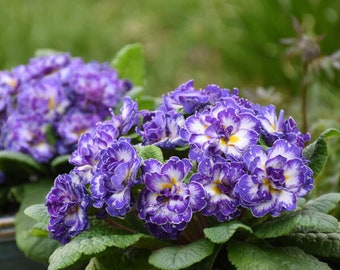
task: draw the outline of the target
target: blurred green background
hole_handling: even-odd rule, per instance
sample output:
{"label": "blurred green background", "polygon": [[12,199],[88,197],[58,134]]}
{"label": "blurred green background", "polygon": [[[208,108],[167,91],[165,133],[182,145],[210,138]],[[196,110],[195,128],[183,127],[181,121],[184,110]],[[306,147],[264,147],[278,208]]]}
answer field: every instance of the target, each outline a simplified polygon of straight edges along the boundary
{"label": "blurred green background", "polygon": [[[171,90],[189,79],[194,79],[196,88],[202,88],[211,82],[227,88],[238,87],[241,94],[266,104],[273,103],[283,108],[301,123],[300,102],[300,92],[302,81],[302,66],[299,57],[287,58],[287,47],[280,41],[284,38],[294,37],[296,34],[292,26],[292,20],[294,16],[301,22],[304,33],[312,37],[323,35],[320,45],[321,55],[331,55],[340,48],[340,1],[328,0],[305,0],[301,1],[287,0],[174,0],[170,1],[154,0],[113,0],[60,0],[56,1],[38,0],[0,0],[0,69],[7,69],[27,62],[37,49],[46,48],[69,52],[74,56],[79,56],[87,60],[110,61],[119,49],[129,43],[140,42],[144,46],[147,82],[144,94],[158,96]],[[315,138],[327,127],[340,127],[340,117],[339,70],[329,68],[314,73],[309,77],[308,100],[308,112],[309,130]],[[336,152],[331,171],[333,189],[338,187],[340,170],[339,159],[340,153],[338,145],[330,150]],[[340,54],[332,57],[337,61],[340,68]]]}

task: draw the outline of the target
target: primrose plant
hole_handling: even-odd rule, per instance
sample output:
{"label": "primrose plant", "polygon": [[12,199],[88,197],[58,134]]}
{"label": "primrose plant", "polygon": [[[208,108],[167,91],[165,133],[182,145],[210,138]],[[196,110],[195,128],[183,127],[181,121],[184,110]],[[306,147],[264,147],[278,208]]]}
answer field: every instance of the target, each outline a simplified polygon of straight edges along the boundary
{"label": "primrose plant", "polygon": [[0,172],[1,176],[0,190],[1,194],[5,194],[4,190],[11,186],[23,183],[30,179],[36,180],[42,177],[55,176],[60,169],[57,165],[61,164],[62,156],[71,154],[76,148],[77,142],[81,134],[94,129],[96,123],[104,120],[110,115],[110,111],[118,106],[124,96],[133,86],[131,81],[119,78],[117,70],[107,63],[100,63],[95,61],[87,63],[79,57],[72,57],[69,53],[50,52],[50,53],[32,58],[27,64],[17,66],[10,70],[0,71]]}
{"label": "primrose plant", "polygon": [[38,228],[47,228],[50,237],[59,241],[62,245],[53,252],[49,259],[49,269],[62,269],[74,265],[87,265],[87,269],[129,269],[134,266],[140,269],[253,269],[260,267],[277,269],[282,266],[301,267],[315,269],[330,269],[325,260],[339,257],[339,245],[340,237],[337,218],[327,213],[335,208],[340,196],[335,193],[307,201],[305,198],[312,189],[315,179],[327,157],[325,139],[340,134],[336,129],[327,130],[315,142],[308,144],[312,137],[307,133],[301,133],[293,117],[286,117],[283,110],[278,110],[272,105],[260,105],[241,97],[236,89],[230,90],[211,84],[202,89],[195,89],[192,79],[162,97],[162,101],[156,109],[139,109],[139,103],[126,96],[119,112],[111,113],[111,118],[97,124],[95,129],[83,134],[69,160],[74,167],[69,173],[59,174],[47,195],[45,205],[34,205],[26,210],[26,214],[40,222]]}

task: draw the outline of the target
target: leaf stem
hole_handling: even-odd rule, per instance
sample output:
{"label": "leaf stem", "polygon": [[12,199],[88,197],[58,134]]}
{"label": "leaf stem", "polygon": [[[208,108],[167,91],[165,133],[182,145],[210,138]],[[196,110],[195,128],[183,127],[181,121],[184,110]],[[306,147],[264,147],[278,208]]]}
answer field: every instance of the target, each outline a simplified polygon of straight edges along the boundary
{"label": "leaf stem", "polygon": [[104,220],[105,222],[113,227],[123,230],[130,233],[134,233],[132,234],[139,233],[136,230],[132,229],[121,224],[115,221],[110,218],[105,218]]}
{"label": "leaf stem", "polygon": [[307,110],[307,100],[308,80],[308,65],[309,67],[308,61],[303,61],[303,69],[301,91],[301,103],[302,123],[302,129],[303,133],[306,133],[308,129]]}

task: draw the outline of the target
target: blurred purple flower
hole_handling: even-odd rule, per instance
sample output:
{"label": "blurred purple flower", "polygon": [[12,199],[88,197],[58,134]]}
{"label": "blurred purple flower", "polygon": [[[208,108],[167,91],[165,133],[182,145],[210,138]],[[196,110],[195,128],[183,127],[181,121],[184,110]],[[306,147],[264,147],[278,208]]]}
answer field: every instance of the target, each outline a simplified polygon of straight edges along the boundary
{"label": "blurred purple flower", "polygon": [[50,127],[49,123],[39,114],[34,113],[22,115],[15,113],[13,113],[2,127],[1,138],[3,145],[4,149],[17,152],[21,152],[27,154],[31,156],[39,162],[48,162],[55,154],[55,149],[54,145],[49,142],[46,135],[47,131]]}

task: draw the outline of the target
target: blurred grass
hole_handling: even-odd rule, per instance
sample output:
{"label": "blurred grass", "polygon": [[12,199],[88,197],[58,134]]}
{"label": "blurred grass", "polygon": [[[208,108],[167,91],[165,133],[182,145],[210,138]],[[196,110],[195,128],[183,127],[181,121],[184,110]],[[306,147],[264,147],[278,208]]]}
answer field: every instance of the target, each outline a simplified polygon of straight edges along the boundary
{"label": "blurred grass", "polygon": [[290,93],[296,93],[299,82],[299,70],[294,70],[283,58],[284,47],[279,39],[293,36],[294,32],[291,26],[292,17],[296,16],[303,21],[309,33],[326,34],[322,44],[322,52],[329,53],[340,47],[338,36],[340,1],[320,0],[297,1],[289,0],[274,1],[270,0],[253,1],[241,0],[178,0],[168,1],[146,0],[142,1],[104,0],[60,0],[56,1],[36,0],[27,1],[17,0],[0,0],[0,68],[4,69],[26,62],[38,48],[50,48],[70,52],[74,55],[83,57],[87,60],[109,61],[116,51],[127,43],[140,42],[144,45],[147,69],[148,93],[159,94],[170,90],[186,80],[194,78],[198,87],[203,87],[209,83],[216,83],[226,87],[236,87],[275,86]]}
{"label": "blurred grass", "polygon": [[[282,38],[294,37],[295,33],[292,27],[292,16],[297,17],[302,24],[306,34],[314,36],[323,34],[324,37],[320,44],[322,54],[328,55],[340,48],[339,30],[340,26],[340,1],[326,0],[305,0],[301,1],[287,0],[174,0],[170,1],[154,0],[114,0],[60,0],[56,1],[38,0],[23,1],[19,0],[0,0],[0,69],[8,69],[19,64],[26,63],[36,49],[45,48],[71,52],[72,56],[80,56],[86,60],[109,61],[120,48],[129,43],[139,42],[144,44],[147,80],[146,94],[159,96],[190,79],[195,79],[196,87],[205,87],[206,84],[215,83],[228,88],[239,87],[247,95],[265,104],[271,102],[282,107],[299,122],[300,108],[299,96],[302,70],[299,60],[289,61],[285,55],[286,47],[280,42]],[[339,71],[335,71],[331,79],[323,72],[314,77],[308,95],[310,131],[315,139],[325,128],[332,127],[340,128],[340,80]],[[339,190],[340,169],[338,161],[340,155],[339,144],[333,142],[331,151],[334,156],[330,159],[331,165],[328,169],[328,187]],[[274,87],[270,92],[258,87],[262,86],[266,89]]]}

